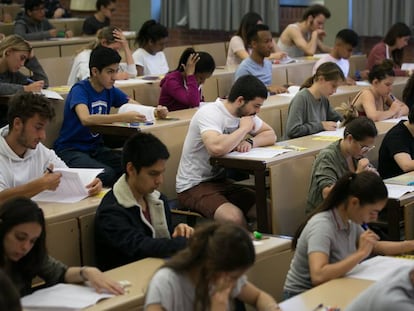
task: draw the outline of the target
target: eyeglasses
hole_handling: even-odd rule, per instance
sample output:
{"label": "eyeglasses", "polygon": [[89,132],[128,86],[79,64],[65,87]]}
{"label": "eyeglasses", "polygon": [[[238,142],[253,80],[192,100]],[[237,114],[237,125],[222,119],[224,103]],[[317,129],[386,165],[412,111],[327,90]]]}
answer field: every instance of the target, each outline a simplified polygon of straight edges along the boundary
{"label": "eyeglasses", "polygon": [[359,142],[355,140],[358,144],[360,146],[362,154],[363,153],[367,153],[376,147],[374,146],[376,145],[369,146],[363,145]]}

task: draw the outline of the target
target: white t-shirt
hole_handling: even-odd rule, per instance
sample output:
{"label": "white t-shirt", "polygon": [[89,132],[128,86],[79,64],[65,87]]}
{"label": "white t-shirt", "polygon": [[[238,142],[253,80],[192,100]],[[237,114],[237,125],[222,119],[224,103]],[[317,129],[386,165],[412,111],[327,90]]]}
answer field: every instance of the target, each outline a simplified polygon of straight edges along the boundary
{"label": "white t-shirt", "polygon": [[[68,79],[67,85],[72,85],[79,81],[89,78],[90,74],[89,63],[90,57],[92,50],[90,49],[85,49],[76,55]],[[129,65],[125,63],[119,63],[119,72],[127,72],[131,78],[136,77],[137,73],[136,66],[133,64]]]}
{"label": "white t-shirt", "polygon": [[[222,101],[219,100],[213,103],[206,103],[197,111],[191,120],[184,144],[176,179],[176,192],[180,193],[197,185],[204,181],[210,180],[220,175],[223,170],[214,170],[209,162],[210,156],[202,140],[202,133],[209,130],[215,131],[221,134],[230,134],[239,128],[240,118],[231,115],[224,105]],[[256,115],[254,118],[255,127],[251,134],[255,134],[263,125],[263,121]]]}
{"label": "white t-shirt", "polygon": [[19,157],[10,147],[4,138],[8,132],[8,125],[0,130],[1,131],[0,140],[0,191],[18,186],[23,185],[33,180],[41,177],[45,172],[50,164],[53,164],[54,168],[67,168],[66,164],[57,156],[53,150],[47,148],[41,143],[38,144],[35,149],[28,149],[23,158]]}
{"label": "white t-shirt", "polygon": [[250,51],[246,51],[242,38],[239,36],[233,36],[229,42],[227,58],[226,62],[226,66],[235,66],[239,65],[242,61],[243,60],[239,57],[238,57],[236,53],[240,51],[245,51],[250,55]]}
{"label": "white t-shirt", "polygon": [[[185,274],[180,274],[169,268],[162,268],[156,272],[149,285],[147,294],[146,295],[145,308],[152,304],[160,304],[165,310],[172,311],[194,310],[195,290],[195,286],[189,277]],[[237,297],[247,282],[246,276],[241,276],[237,281],[230,295],[233,298]]]}
{"label": "white t-shirt", "polygon": [[326,54],[326,55],[319,59],[315,64],[312,71],[312,74],[315,74],[318,67],[322,64],[328,62],[332,62],[337,64],[341,69],[345,77],[348,77],[350,64],[349,61],[349,60],[341,58],[342,59],[337,59],[330,55],[331,54]]}
{"label": "white t-shirt", "polygon": [[144,67],[144,75],[161,75],[166,74],[169,70],[168,62],[163,51],[158,52],[154,55],[150,54],[145,50],[141,48],[139,48],[132,54],[135,64]]}

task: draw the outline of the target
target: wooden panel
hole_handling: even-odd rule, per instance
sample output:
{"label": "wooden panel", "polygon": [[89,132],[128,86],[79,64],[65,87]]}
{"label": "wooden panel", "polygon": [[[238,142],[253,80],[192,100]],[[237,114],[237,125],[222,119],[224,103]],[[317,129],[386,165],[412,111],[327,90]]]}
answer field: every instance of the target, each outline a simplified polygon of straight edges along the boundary
{"label": "wooden panel", "polygon": [[224,66],[226,63],[227,54],[226,56],[225,42],[216,42],[218,43],[201,44],[195,45],[193,46],[196,51],[200,51],[209,53],[213,58],[216,66]]}
{"label": "wooden panel", "polygon": [[286,67],[287,71],[288,84],[289,83],[291,83],[295,85],[302,85],[302,84],[307,78],[312,76],[312,71],[314,63],[312,62],[308,62],[304,63],[298,63],[292,64]]}
{"label": "wooden panel", "polygon": [[[272,213],[273,233],[283,235],[293,236],[297,228],[305,220],[305,211],[312,167],[315,157],[313,154],[296,159],[292,159],[270,167]],[[291,192],[285,189],[295,189],[295,194],[293,197]],[[300,165],[297,164],[300,160]]]}
{"label": "wooden panel", "polygon": [[41,65],[46,73],[49,79],[49,86],[59,86],[67,84],[68,77],[72,67],[73,61],[73,57],[52,57],[50,58],[40,58],[39,61]]}
{"label": "wooden panel", "polygon": [[76,218],[72,218],[64,221],[52,223],[48,223],[46,226],[46,242],[49,254],[69,266],[80,266],[81,264],[78,222]]}
{"label": "wooden panel", "polygon": [[60,48],[60,56],[63,57],[72,57],[74,58],[79,51],[87,45],[87,43],[77,43],[79,44],[61,45]]}
{"label": "wooden panel", "polygon": [[174,47],[166,47],[163,51],[166,57],[170,70],[173,70],[177,68],[180,57],[183,51],[190,46],[178,46]]}
{"label": "wooden panel", "polygon": [[158,82],[154,83],[140,84],[134,87],[134,95],[135,100],[144,105],[153,106],[157,106],[158,104],[161,89]]}
{"label": "wooden panel", "polygon": [[218,82],[216,78],[212,76],[206,80],[202,88],[202,93],[206,102],[211,102],[216,100],[218,96]]}
{"label": "wooden panel", "polygon": [[35,54],[38,59],[43,58],[49,58],[56,57],[60,57],[60,49],[58,45],[54,46],[38,47],[34,47],[33,49]]}
{"label": "wooden panel", "polygon": [[282,134],[281,112],[281,110],[274,107],[270,107],[265,105],[266,106],[263,106],[258,114],[259,117],[273,128],[279,140]]}
{"label": "wooden panel", "polygon": [[94,228],[95,212],[90,214],[84,215],[79,217],[80,239],[81,255],[81,259],[82,265],[95,266],[95,253],[94,232]]}
{"label": "wooden panel", "polygon": [[85,19],[83,18],[63,18],[61,19],[49,19],[49,21],[58,31],[68,29],[73,31],[74,36],[78,36],[82,35],[82,31],[83,23]]}

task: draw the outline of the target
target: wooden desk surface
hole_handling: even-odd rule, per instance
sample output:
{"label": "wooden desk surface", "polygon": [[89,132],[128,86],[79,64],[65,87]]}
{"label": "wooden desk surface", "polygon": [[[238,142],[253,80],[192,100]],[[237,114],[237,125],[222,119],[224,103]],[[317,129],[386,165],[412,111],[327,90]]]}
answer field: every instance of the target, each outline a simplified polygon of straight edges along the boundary
{"label": "wooden desk surface", "polygon": [[145,294],[149,283],[153,275],[163,264],[165,260],[154,258],[148,258],[110,270],[104,273],[116,281],[126,280],[130,282],[131,286],[127,288],[128,292],[123,295],[100,301],[95,305],[84,310],[86,311],[100,311],[109,310],[114,311],[139,310],[139,307],[144,305]]}
{"label": "wooden desk surface", "polygon": [[81,36],[83,37],[62,38],[55,38],[47,40],[32,41],[30,42],[33,48],[41,47],[56,46],[67,45],[80,44],[84,44],[86,45],[92,41],[95,40],[95,36]]}
{"label": "wooden desk surface", "polygon": [[342,278],[340,279],[335,279],[313,288],[299,295],[284,301],[280,304],[281,310],[286,311],[313,310],[321,303],[325,306],[338,307],[342,310],[364,290],[374,283],[373,281],[350,278]]}
{"label": "wooden desk surface", "polygon": [[43,210],[45,218],[48,223],[55,222],[72,218],[76,218],[80,216],[94,212],[100,203],[103,196],[96,196],[92,197],[88,197],[78,202],[74,203],[68,203],[46,202],[38,202],[39,206]]}

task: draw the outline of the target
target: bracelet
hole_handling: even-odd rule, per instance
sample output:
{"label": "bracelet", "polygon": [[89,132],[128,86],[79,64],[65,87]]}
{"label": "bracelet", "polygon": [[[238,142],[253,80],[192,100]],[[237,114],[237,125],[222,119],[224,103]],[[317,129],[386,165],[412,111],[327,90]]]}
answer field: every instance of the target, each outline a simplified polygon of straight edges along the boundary
{"label": "bracelet", "polygon": [[85,277],[84,273],[85,269],[89,266],[82,266],[80,269],[80,273],[79,271],[80,276],[84,282],[88,281],[89,280]]}
{"label": "bracelet", "polygon": [[246,138],[245,141],[249,143],[249,145],[250,143],[253,148],[253,139],[251,138]]}

